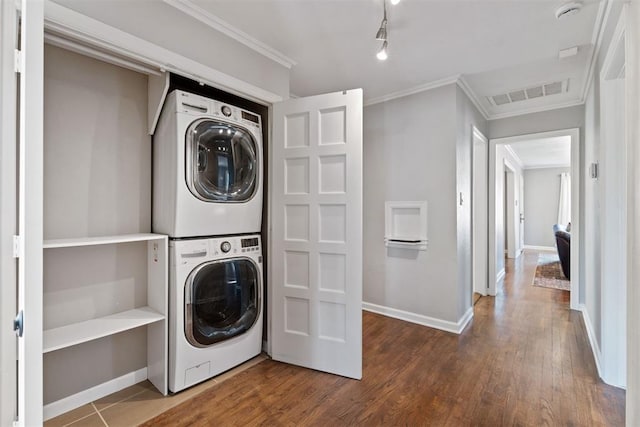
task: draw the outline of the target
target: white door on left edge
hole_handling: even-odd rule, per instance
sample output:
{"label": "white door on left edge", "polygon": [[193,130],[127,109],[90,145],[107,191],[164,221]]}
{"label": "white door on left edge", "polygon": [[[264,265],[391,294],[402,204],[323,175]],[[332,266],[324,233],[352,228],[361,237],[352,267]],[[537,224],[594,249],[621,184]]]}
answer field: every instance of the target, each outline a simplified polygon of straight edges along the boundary
{"label": "white door on left edge", "polygon": [[18,231],[21,241],[18,252],[18,311],[23,314],[23,328],[21,336],[18,340],[18,415],[17,426],[34,426],[41,425],[43,420],[43,208],[43,118],[44,80],[43,76],[44,48],[44,3],[39,0],[22,0],[20,15],[22,70],[20,76],[19,105],[19,160]]}
{"label": "white door on left edge", "polygon": [[271,215],[272,221],[270,262],[271,274],[271,349],[273,359],[357,379],[362,377],[362,89],[353,90],[285,101],[274,105],[273,116],[273,136],[271,146]]}

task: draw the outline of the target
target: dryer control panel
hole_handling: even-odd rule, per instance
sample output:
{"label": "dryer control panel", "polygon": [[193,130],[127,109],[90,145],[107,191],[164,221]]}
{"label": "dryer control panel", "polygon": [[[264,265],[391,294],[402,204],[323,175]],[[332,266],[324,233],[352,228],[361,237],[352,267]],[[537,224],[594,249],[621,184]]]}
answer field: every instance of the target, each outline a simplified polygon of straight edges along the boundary
{"label": "dryer control panel", "polygon": [[176,112],[181,113],[185,113],[196,117],[201,116],[218,117],[226,121],[244,126],[245,128],[260,129],[261,125],[261,117],[257,114],[229,104],[202,96],[178,90],[174,90],[167,99],[170,102],[175,102]]}

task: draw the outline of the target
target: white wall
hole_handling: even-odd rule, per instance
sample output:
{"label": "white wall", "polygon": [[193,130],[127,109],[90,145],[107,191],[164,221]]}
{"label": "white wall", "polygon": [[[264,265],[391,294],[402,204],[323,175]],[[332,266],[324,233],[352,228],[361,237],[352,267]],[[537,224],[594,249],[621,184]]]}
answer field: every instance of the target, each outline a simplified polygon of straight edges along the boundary
{"label": "white wall", "polygon": [[552,229],[553,225],[557,223],[560,191],[560,173],[571,173],[571,168],[545,168],[524,170],[524,237],[525,245],[555,247],[555,237]]}
{"label": "white wall", "polygon": [[55,0],[56,3],[175,52],[231,76],[281,96],[285,99],[289,98],[289,69],[208,26],[161,1],[119,1],[115,7],[113,1],[59,0]]}
{"label": "white wall", "polygon": [[[600,226],[601,218],[600,181],[589,178],[588,170],[584,172],[585,193],[584,226],[585,232],[583,240],[584,254],[586,262],[584,266],[584,281],[585,285],[583,299],[597,346],[601,347],[601,306],[600,302],[601,288],[601,237]],[[600,120],[599,85],[592,84],[585,104],[585,167],[588,168],[592,163],[599,162],[600,156]]]}
{"label": "white wall", "polygon": [[[151,193],[151,140],[146,131],[147,103],[147,80],[146,76],[50,46],[45,46],[44,98],[45,102],[44,145],[44,230],[45,238],[82,237],[150,231]],[[44,253],[44,328],[51,328],[145,305],[147,277],[146,245],[142,243],[90,248],[50,249]],[[44,402],[48,403],[146,366],[146,332],[143,328],[44,355]]]}
{"label": "white wall", "polygon": [[626,422],[630,425],[640,425],[640,370],[637,362],[640,358],[640,327],[640,311],[636,309],[640,304],[640,289],[636,285],[640,280],[640,199],[632,197],[640,192],[640,170],[634,166],[640,164],[640,147],[636,144],[629,144],[629,141],[640,141],[640,106],[638,102],[640,95],[639,85],[640,81],[640,5],[636,2],[628,5],[626,40],[628,47],[626,61],[626,74],[628,78],[627,93],[627,120],[628,176],[627,187],[629,204],[627,217],[629,237],[627,241],[627,249],[629,257],[627,283],[628,294],[627,299],[627,357]]}

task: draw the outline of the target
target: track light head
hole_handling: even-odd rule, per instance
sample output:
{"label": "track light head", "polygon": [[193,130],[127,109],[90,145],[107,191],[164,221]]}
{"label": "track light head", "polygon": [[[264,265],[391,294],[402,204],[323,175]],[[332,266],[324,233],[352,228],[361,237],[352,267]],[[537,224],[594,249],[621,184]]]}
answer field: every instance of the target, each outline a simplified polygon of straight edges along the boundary
{"label": "track light head", "polygon": [[387,36],[386,19],[382,21],[381,25],[376,34],[376,40],[385,41],[387,40]]}
{"label": "track light head", "polygon": [[387,59],[388,58],[388,54],[387,50],[388,42],[385,40],[383,43],[381,48],[376,55],[379,60],[383,61]]}

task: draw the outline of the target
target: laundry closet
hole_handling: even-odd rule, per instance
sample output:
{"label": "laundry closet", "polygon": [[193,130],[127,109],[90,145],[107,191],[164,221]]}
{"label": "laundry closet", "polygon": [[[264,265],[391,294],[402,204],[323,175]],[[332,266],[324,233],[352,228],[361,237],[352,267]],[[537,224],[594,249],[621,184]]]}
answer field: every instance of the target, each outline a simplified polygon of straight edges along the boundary
{"label": "laundry closet", "polygon": [[[154,368],[154,363],[163,366],[166,362],[166,345],[168,255],[166,236],[151,235],[152,147],[146,124],[148,96],[146,75],[47,44],[44,59],[44,272],[43,295],[44,323],[44,405],[54,414],[65,398],[117,378],[150,377],[160,391],[166,393],[166,375],[163,369]],[[121,316],[120,325],[109,327],[104,317]]]}
{"label": "laundry closet", "polygon": [[[282,102],[274,94],[60,6],[47,2],[44,56],[42,63],[28,54],[42,36],[42,21],[23,22],[24,83],[39,82],[31,71],[43,66],[43,99],[42,138],[38,138],[37,94],[22,88],[20,120],[30,129],[20,135],[20,157],[27,162],[18,178],[22,191],[18,208],[22,226],[18,233],[19,299],[24,321],[15,322],[22,336],[18,341],[18,424],[35,424],[148,378],[161,394],[178,391],[223,372],[264,350],[276,360],[360,379],[361,375],[362,205],[362,90],[352,90]],[[251,208],[263,214],[254,227],[226,231],[218,216],[213,229],[183,233],[154,224],[154,215],[166,208],[153,205],[159,199],[158,186],[169,173],[187,190],[184,194],[203,200],[212,188],[187,178],[207,173],[213,162],[218,169],[205,178],[230,182],[226,169],[230,161],[249,164],[241,157],[258,158],[255,178],[243,172],[235,177],[250,183],[247,200],[258,194],[263,198]],[[209,276],[227,276],[237,291],[247,280],[250,297],[240,299],[254,316],[237,331],[213,332],[188,313],[188,294],[197,293],[197,273],[209,267],[202,254],[220,256],[228,253],[236,258],[220,271],[211,270]],[[176,132],[175,149],[193,160],[190,170],[185,157],[176,164],[178,171],[159,170],[158,141],[151,136],[162,124],[163,114],[175,114],[175,105],[198,116],[186,133]],[[246,339],[252,333],[254,351],[225,365],[213,359],[202,364],[198,354]],[[213,146],[198,141],[188,152],[188,136],[199,133],[236,132],[233,142],[217,139]],[[184,339],[183,347],[192,353],[177,371],[176,339]],[[222,153],[237,142],[247,153],[227,156]],[[165,209],[188,208],[187,202],[176,200]],[[34,11],[26,18],[37,16],[38,4],[23,2]],[[220,118],[204,129],[205,116]],[[242,214],[232,211],[229,224]],[[30,232],[41,227],[42,237]],[[177,263],[191,270],[182,273]],[[224,118],[236,121],[230,128]],[[31,179],[41,173],[42,181]]]}

